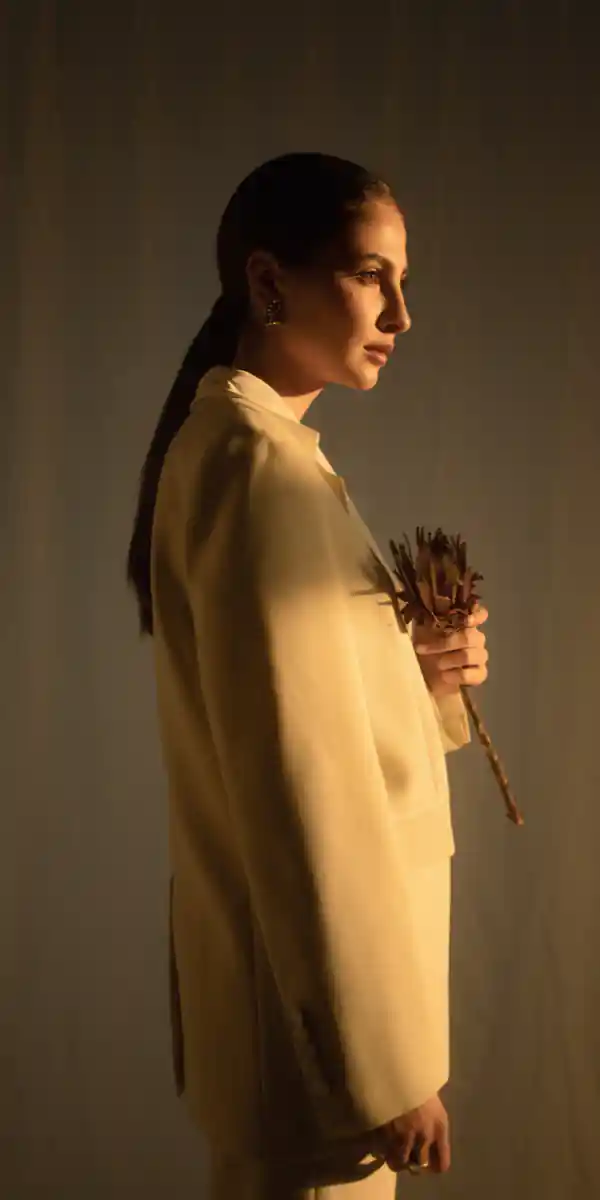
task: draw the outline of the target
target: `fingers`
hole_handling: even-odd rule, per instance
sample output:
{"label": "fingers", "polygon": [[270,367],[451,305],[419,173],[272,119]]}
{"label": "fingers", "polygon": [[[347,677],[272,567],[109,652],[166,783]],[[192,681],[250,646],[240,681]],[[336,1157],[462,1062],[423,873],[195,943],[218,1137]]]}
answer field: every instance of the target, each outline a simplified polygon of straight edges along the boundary
{"label": "fingers", "polygon": [[484,646],[486,642],[486,635],[478,629],[469,628],[449,634],[443,634],[435,630],[420,633],[418,639],[414,644],[417,654],[437,654],[450,652],[466,648],[476,648]]}
{"label": "fingers", "polygon": [[469,617],[468,624],[478,626],[487,620],[489,616],[488,610],[482,605],[477,605]]}
{"label": "fingers", "polygon": [[472,668],[480,669],[489,661],[489,653],[486,647],[468,647],[463,649],[451,651],[439,656],[436,666],[436,671],[449,672],[459,669]]}
{"label": "fingers", "polygon": [[410,1169],[418,1173],[419,1167],[439,1172],[448,1169],[450,1162],[448,1114],[437,1092],[422,1104],[388,1123],[382,1128],[387,1142],[386,1160],[391,1170],[397,1172]]}
{"label": "fingers", "polygon": [[440,1130],[434,1138],[430,1141],[424,1138],[419,1138],[413,1133],[407,1135],[402,1145],[394,1145],[387,1150],[386,1162],[390,1169],[396,1172],[408,1170],[409,1166],[413,1164],[418,1165],[424,1170],[429,1170],[435,1173],[442,1173],[448,1170],[450,1166],[450,1150],[449,1137],[446,1130]]}
{"label": "fingers", "polygon": [[398,1172],[406,1169],[416,1142],[416,1135],[415,1131],[407,1131],[402,1138],[393,1138],[388,1146],[386,1153],[386,1161],[391,1170]]}
{"label": "fingers", "polygon": [[414,1130],[408,1132],[404,1141],[400,1157],[400,1162],[401,1166],[406,1166],[411,1156],[416,1140],[416,1134]]}
{"label": "fingers", "polygon": [[415,1163],[425,1169],[429,1168],[431,1160],[431,1147],[433,1143],[424,1137],[422,1139],[418,1139],[411,1158]]}
{"label": "fingers", "polygon": [[485,682],[488,677],[488,670],[486,665],[479,667],[468,667],[446,670],[432,683],[431,688],[434,695],[439,696],[454,694],[458,692],[461,686],[476,686]]}
{"label": "fingers", "polygon": [[477,648],[485,645],[486,641],[486,635],[478,629],[468,629],[455,635],[458,643],[457,648],[465,647],[470,648]]}
{"label": "fingers", "polygon": [[442,1173],[450,1169],[451,1161],[451,1157],[449,1131],[448,1125],[440,1130],[436,1139],[431,1148],[430,1169],[435,1173]]}
{"label": "fingers", "polygon": [[439,658],[438,663],[439,670],[449,670],[468,667],[480,667],[489,660],[489,653],[487,647],[468,647],[451,651]]}
{"label": "fingers", "polygon": [[447,1125],[437,1124],[435,1132],[429,1140],[424,1137],[416,1140],[410,1160],[419,1165],[424,1170],[429,1170],[435,1173],[443,1173],[449,1169],[451,1160],[450,1149],[449,1130]]}

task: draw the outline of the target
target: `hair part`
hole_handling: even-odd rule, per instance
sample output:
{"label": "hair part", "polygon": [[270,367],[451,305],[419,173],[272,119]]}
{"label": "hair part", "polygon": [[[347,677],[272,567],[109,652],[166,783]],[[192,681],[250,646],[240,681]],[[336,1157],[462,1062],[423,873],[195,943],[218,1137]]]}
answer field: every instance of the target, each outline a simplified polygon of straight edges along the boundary
{"label": "hair part", "polygon": [[201,378],[215,365],[231,366],[234,361],[239,340],[250,311],[246,266],[250,254],[258,249],[270,252],[283,267],[296,268],[311,265],[370,199],[393,199],[389,186],[382,179],[357,164],[335,156],[308,152],[295,152],[272,159],[252,171],[237,188],[225,208],[217,233],[216,252],[221,294],[188,349],[161,412],[141,473],[136,513],[127,558],[127,580],[137,596],[140,635],[153,634],[150,562],[153,519],[160,476],[169,446],[188,415]]}

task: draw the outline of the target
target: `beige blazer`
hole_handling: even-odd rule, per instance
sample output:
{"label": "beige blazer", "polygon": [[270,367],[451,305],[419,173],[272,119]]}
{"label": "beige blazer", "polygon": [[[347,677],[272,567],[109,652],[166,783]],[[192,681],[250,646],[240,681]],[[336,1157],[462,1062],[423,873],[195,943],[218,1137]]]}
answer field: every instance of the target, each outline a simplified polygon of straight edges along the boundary
{"label": "beige blazer", "polygon": [[[153,640],[161,740],[169,786],[171,983],[173,1048],[177,1090],[213,1146],[253,1153],[309,1153],[332,1142],[373,1128],[426,1100],[448,1080],[448,958],[451,858],[454,848],[445,753],[470,741],[467,717],[459,694],[437,705],[426,687],[408,630],[393,599],[399,585],[319,446],[319,433],[304,424],[265,382],[246,372],[218,366],[204,375],[188,418],[169,449],[160,480],[153,530],[151,574],[155,629]],[[397,512],[392,536],[401,536],[404,519]]]}

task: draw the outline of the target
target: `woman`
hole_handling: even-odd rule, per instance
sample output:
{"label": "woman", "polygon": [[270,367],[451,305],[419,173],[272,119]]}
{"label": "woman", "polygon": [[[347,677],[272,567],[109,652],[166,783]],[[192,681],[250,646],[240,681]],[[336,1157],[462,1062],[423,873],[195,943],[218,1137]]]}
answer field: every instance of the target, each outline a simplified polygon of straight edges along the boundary
{"label": "woman", "polygon": [[410,322],[404,296],[407,267],[405,221],[387,185],[354,163],[321,154],[289,154],[262,165],[244,180],[225,209],[216,244],[222,293],[188,351],[162,413],[145,463],[127,575],[137,594],[142,632],[153,634],[161,736],[170,789],[172,1031],[177,1089],[210,1144],[213,1197],[249,1200],[342,1196],[392,1199],[396,1172],[410,1160],[440,1172],[449,1166],[448,1121],[438,1090],[448,1079],[447,993],[450,859],[454,849],[444,752],[470,740],[458,684],[479,681],[484,671],[483,635],[476,629],[440,644],[422,634],[423,671],[398,609],[395,580],[303,415],[328,382],[368,391]]}

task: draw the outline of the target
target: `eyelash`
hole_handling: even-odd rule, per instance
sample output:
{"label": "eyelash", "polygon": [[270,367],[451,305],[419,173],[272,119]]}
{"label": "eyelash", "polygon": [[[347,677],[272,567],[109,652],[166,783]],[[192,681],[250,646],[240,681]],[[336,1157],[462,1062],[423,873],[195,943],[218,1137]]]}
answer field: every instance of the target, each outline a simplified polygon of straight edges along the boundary
{"label": "eyelash", "polygon": [[[376,269],[368,269],[358,273],[356,278],[367,279],[371,281],[378,280],[382,273]],[[408,278],[403,278],[401,281],[401,287],[403,292],[406,291],[409,282]]]}

